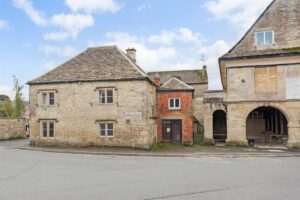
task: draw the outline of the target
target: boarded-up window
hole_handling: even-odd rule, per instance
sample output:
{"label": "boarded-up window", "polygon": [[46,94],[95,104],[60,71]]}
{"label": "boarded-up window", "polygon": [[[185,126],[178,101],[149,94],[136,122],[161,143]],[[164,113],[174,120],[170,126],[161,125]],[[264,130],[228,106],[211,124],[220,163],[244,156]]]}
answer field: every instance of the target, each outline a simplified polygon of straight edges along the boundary
{"label": "boarded-up window", "polygon": [[287,78],[286,83],[286,98],[289,99],[300,99],[300,77],[298,78]]}
{"label": "boarded-up window", "polygon": [[286,85],[286,98],[289,99],[300,99],[300,65],[295,65],[291,66],[288,66],[287,76]]}
{"label": "boarded-up window", "polygon": [[255,91],[258,93],[273,93],[277,92],[277,67],[256,67],[255,70]]}

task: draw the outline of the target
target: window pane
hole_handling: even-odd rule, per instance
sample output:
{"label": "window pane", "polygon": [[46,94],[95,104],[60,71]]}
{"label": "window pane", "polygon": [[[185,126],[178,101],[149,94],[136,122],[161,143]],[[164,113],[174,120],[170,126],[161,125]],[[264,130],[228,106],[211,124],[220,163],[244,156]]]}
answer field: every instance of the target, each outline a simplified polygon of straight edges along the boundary
{"label": "window pane", "polygon": [[54,124],[55,123],[51,122],[49,124],[49,137],[54,137]]}
{"label": "window pane", "polygon": [[169,106],[170,108],[174,108],[174,99],[169,99]]}
{"label": "window pane", "polygon": [[108,130],[107,133],[108,131],[108,136],[113,136],[113,130]]}
{"label": "window pane", "polygon": [[113,103],[113,90],[107,90],[107,103]]}
{"label": "window pane", "polygon": [[108,129],[113,129],[113,123],[108,123],[107,126]]}
{"label": "window pane", "polygon": [[55,101],[54,93],[52,92],[53,93],[49,93],[49,105],[54,105]]}
{"label": "window pane", "polygon": [[108,95],[107,99],[107,103],[113,103],[113,97],[109,97]]}
{"label": "window pane", "polygon": [[104,102],[105,104],[105,91],[104,90],[100,90],[99,93],[99,102],[103,104]]}
{"label": "window pane", "polygon": [[43,137],[47,137],[47,123],[45,122],[42,123],[43,133]]}
{"label": "window pane", "polygon": [[257,33],[256,34],[256,45],[264,45],[264,32],[259,32]]}
{"label": "window pane", "polygon": [[105,130],[100,130],[100,135],[102,136],[106,136]]}
{"label": "window pane", "polygon": [[42,96],[42,101],[43,105],[47,105],[47,93],[43,93]]}
{"label": "window pane", "polygon": [[180,101],[181,100],[177,99],[175,101],[175,106],[176,108],[180,108]]}
{"label": "window pane", "polygon": [[113,90],[107,90],[107,96],[113,96]]}
{"label": "window pane", "polygon": [[265,44],[273,44],[273,35],[274,37],[273,33],[274,32],[265,32]]}
{"label": "window pane", "polygon": [[105,130],[105,123],[100,123],[100,134],[101,136],[105,136],[106,135]]}

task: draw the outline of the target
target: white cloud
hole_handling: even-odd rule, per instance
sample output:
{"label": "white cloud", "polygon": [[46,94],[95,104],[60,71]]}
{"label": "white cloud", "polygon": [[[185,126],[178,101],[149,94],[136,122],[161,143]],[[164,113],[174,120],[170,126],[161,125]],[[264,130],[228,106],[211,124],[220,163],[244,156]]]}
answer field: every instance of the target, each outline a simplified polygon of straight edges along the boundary
{"label": "white cloud", "polygon": [[0,20],[0,29],[8,29],[9,27],[9,23],[8,22],[4,20]]}
{"label": "white cloud", "polygon": [[109,32],[111,33],[107,33],[107,35],[108,41],[103,44],[116,44],[124,51],[129,47],[134,47],[137,51],[137,63],[141,65],[145,70],[150,70],[154,69],[159,66],[162,66],[164,62],[165,61],[176,58],[177,54],[176,49],[172,47],[166,47],[150,48],[146,46],[143,42],[143,38],[138,38],[140,37],[130,35],[126,33],[120,32]]}
{"label": "white cloud", "polygon": [[186,28],[179,28],[181,29],[171,31],[167,30],[163,30],[159,35],[153,35],[149,37],[149,42],[157,44],[162,45],[168,46],[173,44],[173,43],[177,41],[184,42],[188,43],[188,42],[197,44],[201,44],[202,42],[202,38],[200,34],[198,33],[193,33],[190,29]]}
{"label": "white cloud", "polygon": [[220,20],[228,20],[232,23],[236,25],[237,28],[241,29],[241,32],[243,32],[251,27],[251,26],[266,7],[270,4],[272,0],[261,0],[257,1],[241,0],[206,0],[204,7],[210,12],[214,15],[215,19]]}
{"label": "white cloud", "polygon": [[218,59],[223,55],[230,49],[230,45],[228,44],[223,40],[219,40],[214,43],[214,44],[207,46],[202,47],[198,52],[198,55],[203,55],[205,56],[205,60],[204,62],[208,67],[209,85],[209,89],[222,89],[221,82],[219,67]]}
{"label": "white cloud", "polygon": [[117,1],[113,0],[65,0],[66,5],[74,12],[83,11],[87,13],[100,12],[111,12],[113,13],[117,11],[121,8],[120,4]]}
{"label": "white cloud", "polygon": [[37,10],[32,6],[32,2],[28,0],[13,0],[13,2],[14,6],[24,11],[31,20],[37,25],[45,26],[47,23],[47,22],[44,18],[42,12],[41,12]]}
{"label": "white cloud", "polygon": [[138,7],[137,10],[138,12],[142,12],[143,11],[151,8],[152,7],[152,3],[151,5],[150,1],[147,1],[145,2]]}
{"label": "white cloud", "polygon": [[70,35],[68,32],[52,32],[50,33],[46,33],[44,36],[44,40],[48,40],[59,41],[61,41],[66,39],[71,36]]}
{"label": "white cloud", "polygon": [[[201,69],[204,63],[208,66],[209,80],[209,89],[221,89],[220,77],[218,61],[218,58],[228,51],[230,47],[224,40],[220,40],[212,44],[205,44],[201,37],[190,37],[191,34],[182,34],[179,40],[177,39],[171,42],[162,42],[161,45],[155,45],[155,48],[148,40],[153,36],[145,37],[141,37],[122,32],[108,32],[106,42],[95,43],[91,43],[92,46],[99,45],[116,45],[124,51],[129,47],[134,47],[137,51],[137,63],[146,71],[176,70],[191,69]],[[185,44],[179,43],[182,41],[198,41]],[[205,60],[202,63],[202,55],[204,55]],[[170,30],[165,32],[171,32]],[[168,43],[168,46],[164,45]]]}
{"label": "white cloud", "polygon": [[6,95],[10,97],[10,99],[13,99],[14,97],[13,86],[11,85],[0,84],[0,94]]}
{"label": "white cloud", "polygon": [[78,50],[73,47],[69,46],[59,47],[58,46],[44,45],[39,48],[40,51],[46,54],[51,55],[51,54],[56,55],[63,57],[71,58],[71,57],[75,56],[78,52]]}
{"label": "white cloud", "polygon": [[81,14],[57,14],[52,17],[51,22],[52,24],[63,28],[67,31],[71,33],[72,37],[75,38],[78,36],[79,32],[81,32],[84,28],[91,27],[94,25],[94,18],[89,14],[85,15]]}

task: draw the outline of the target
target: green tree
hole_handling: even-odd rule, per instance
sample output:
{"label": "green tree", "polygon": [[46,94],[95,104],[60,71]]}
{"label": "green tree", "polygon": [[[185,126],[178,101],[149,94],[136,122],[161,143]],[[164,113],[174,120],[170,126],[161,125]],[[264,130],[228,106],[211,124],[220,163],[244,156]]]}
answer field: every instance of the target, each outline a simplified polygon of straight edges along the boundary
{"label": "green tree", "polygon": [[22,89],[23,91],[24,86],[19,84],[19,83],[18,79],[14,76],[13,77],[14,84],[15,100],[14,113],[14,117],[21,117],[25,110],[25,105],[24,103]]}
{"label": "green tree", "polygon": [[6,95],[4,95],[0,94],[0,100],[4,102],[7,98],[8,99],[10,98]]}
{"label": "green tree", "polygon": [[1,110],[3,114],[7,117],[12,117],[14,113],[14,110],[13,105],[10,99],[9,98],[5,100],[2,106]]}

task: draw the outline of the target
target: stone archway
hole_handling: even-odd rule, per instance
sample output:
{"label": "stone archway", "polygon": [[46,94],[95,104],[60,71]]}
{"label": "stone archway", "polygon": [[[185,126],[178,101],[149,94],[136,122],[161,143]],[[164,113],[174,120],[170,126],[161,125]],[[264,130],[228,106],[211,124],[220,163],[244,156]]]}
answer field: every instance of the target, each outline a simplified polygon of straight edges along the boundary
{"label": "stone archway", "polygon": [[213,138],[216,143],[225,143],[227,138],[227,119],[226,112],[222,110],[218,110],[213,113]]}
{"label": "stone archway", "polygon": [[262,106],[264,107],[259,107],[250,112],[247,118],[246,123],[246,132],[247,140],[259,144],[273,145],[274,144],[282,144],[286,145],[288,140],[288,121],[286,115],[278,109],[274,107],[266,107]]}

